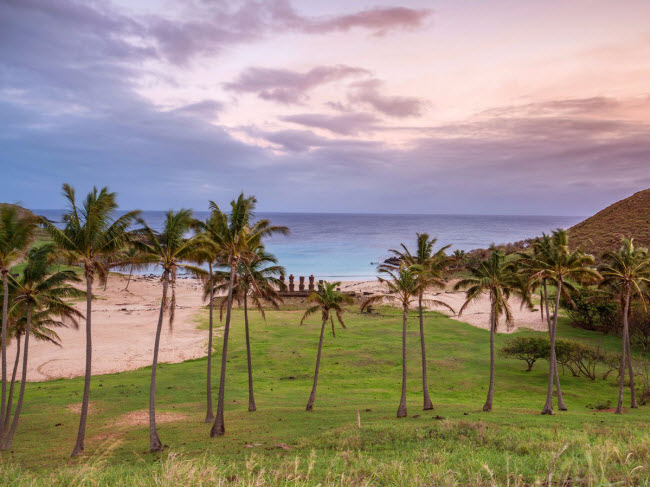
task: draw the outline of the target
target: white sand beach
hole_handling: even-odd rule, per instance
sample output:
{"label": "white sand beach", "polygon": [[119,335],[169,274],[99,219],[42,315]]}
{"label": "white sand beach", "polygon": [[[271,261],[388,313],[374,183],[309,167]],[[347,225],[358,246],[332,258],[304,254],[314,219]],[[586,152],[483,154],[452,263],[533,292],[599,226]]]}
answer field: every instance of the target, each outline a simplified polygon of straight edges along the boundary
{"label": "white sand beach", "polygon": [[[92,371],[94,375],[131,370],[150,365],[152,357],[154,336],[159,310],[161,288],[158,278],[134,276],[128,291],[124,291],[127,278],[121,275],[111,275],[106,291],[100,286],[95,286],[92,318],[93,336],[93,360]],[[197,316],[203,306],[201,284],[196,279],[179,279],[176,284],[177,300],[178,305],[173,330],[164,323],[159,356],[160,362],[176,363],[203,356],[207,353],[207,340],[206,331],[197,329]],[[71,328],[62,328],[57,331],[61,339],[61,347],[31,339],[28,372],[28,381],[41,381],[58,378],[83,376],[85,363],[85,325],[82,321],[78,330]],[[539,312],[532,312],[520,308],[517,301],[513,299],[512,306],[514,317],[513,326],[510,330],[502,323],[499,332],[511,332],[518,328],[545,330],[547,325],[540,318]],[[489,301],[486,295],[470,306],[462,316],[453,318],[481,328],[488,328],[489,314]],[[381,291],[382,285],[376,281],[347,281],[342,283],[341,290],[359,293],[376,293]],[[432,293],[431,297],[447,303],[457,311],[465,300],[462,292],[444,292]],[[15,353],[15,342],[8,347],[8,364],[11,369]],[[77,304],[79,310],[85,313],[85,301]],[[439,309],[446,314],[451,314],[445,309]],[[220,327],[216,324],[217,335]]]}

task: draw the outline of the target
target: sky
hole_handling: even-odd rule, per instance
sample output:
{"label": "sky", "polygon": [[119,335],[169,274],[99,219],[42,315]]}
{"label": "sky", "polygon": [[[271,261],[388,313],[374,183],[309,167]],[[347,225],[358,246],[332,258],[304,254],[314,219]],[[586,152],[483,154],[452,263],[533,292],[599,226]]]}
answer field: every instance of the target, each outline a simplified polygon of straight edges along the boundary
{"label": "sky", "polygon": [[554,0],[325,1],[119,0],[0,0],[0,200],[40,209],[64,207],[60,184],[71,183],[79,194],[104,185],[117,192],[121,208],[150,210],[187,207],[205,211],[210,199],[224,205],[241,191],[258,197],[260,211],[587,215],[650,185],[650,1]]}

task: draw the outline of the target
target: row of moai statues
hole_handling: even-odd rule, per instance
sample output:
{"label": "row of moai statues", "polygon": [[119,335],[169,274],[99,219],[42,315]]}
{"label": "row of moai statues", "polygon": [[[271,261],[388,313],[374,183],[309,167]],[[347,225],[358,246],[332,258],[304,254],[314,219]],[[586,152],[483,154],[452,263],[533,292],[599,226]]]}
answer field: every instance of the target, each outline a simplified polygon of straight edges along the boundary
{"label": "row of moai statues", "polygon": [[[289,292],[296,292],[295,285],[295,278],[292,273],[289,277],[289,283],[288,288]],[[299,276],[298,292],[305,292],[305,276]],[[310,274],[309,278],[308,289],[310,292],[315,290],[314,280],[315,280],[314,276]],[[285,281],[285,276],[281,274],[280,279],[282,284],[286,286]],[[319,279],[319,285],[322,285],[324,281]]]}

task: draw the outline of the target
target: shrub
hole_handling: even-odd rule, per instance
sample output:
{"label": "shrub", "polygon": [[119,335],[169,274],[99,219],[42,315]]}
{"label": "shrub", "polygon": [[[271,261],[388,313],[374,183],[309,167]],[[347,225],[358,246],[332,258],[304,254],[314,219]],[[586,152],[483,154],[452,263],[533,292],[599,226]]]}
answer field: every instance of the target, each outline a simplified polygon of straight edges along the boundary
{"label": "shrub", "polygon": [[[620,355],[602,352],[600,348],[593,347],[574,340],[556,340],[556,358],[563,371],[567,369],[576,377],[584,376],[593,380],[597,379],[598,369],[605,369],[602,376],[605,380],[611,372],[617,370],[620,364]],[[548,337],[537,336],[535,337],[515,337],[506,342],[500,350],[501,355],[518,359],[527,362],[526,371],[530,371],[537,360],[541,359],[548,360],[550,356],[550,342]]]}
{"label": "shrub", "polygon": [[631,344],[638,346],[645,352],[650,351],[650,311],[642,306],[638,306],[632,309],[630,317],[630,336]]}
{"label": "shrub", "polygon": [[539,359],[548,359],[550,352],[550,343],[548,338],[540,337],[515,337],[507,342],[501,349],[500,352],[504,357],[512,357],[527,362],[527,367],[526,371],[530,371],[534,363]]}
{"label": "shrub", "polygon": [[620,308],[618,302],[608,294],[596,289],[584,287],[572,292],[570,300],[564,299],[561,300],[561,307],[572,322],[573,325],[584,329],[601,331],[605,333],[614,332],[618,332],[620,325]]}
{"label": "shrub", "polygon": [[596,370],[598,365],[605,362],[605,354],[601,352],[599,348],[594,348],[576,341],[562,340],[556,340],[556,354],[558,364],[569,369],[575,377],[582,375],[595,381],[596,378]]}

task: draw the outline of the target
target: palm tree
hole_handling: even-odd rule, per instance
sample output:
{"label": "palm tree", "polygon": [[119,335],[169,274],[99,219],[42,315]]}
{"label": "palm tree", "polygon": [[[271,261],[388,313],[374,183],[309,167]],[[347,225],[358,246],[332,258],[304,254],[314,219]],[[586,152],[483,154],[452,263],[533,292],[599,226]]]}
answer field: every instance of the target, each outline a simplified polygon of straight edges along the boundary
{"label": "palm tree", "polygon": [[126,286],[125,285],[124,291],[128,291],[131,279],[134,271],[138,270],[146,269],[149,264],[145,262],[140,262],[139,248],[132,244],[127,244],[124,248],[119,251],[116,256],[116,261],[112,266],[124,270],[129,269],[129,273]]}
{"label": "palm tree", "polygon": [[476,267],[470,268],[471,276],[458,281],[455,286],[455,290],[466,289],[466,299],[459,312],[459,317],[471,303],[476,300],[484,293],[488,293],[490,298],[490,370],[489,387],[486,401],[483,407],[483,411],[491,411],[493,405],[495,364],[494,341],[495,334],[498,330],[500,316],[504,315],[506,324],[510,325],[512,321],[512,314],[509,302],[511,295],[519,293],[525,301],[526,295],[522,291],[520,278],[516,273],[516,266],[511,262],[507,262],[505,255],[501,250],[493,249],[491,255]]}
{"label": "palm tree", "polygon": [[231,201],[231,213],[224,213],[215,202],[210,201],[211,216],[214,220],[214,228],[209,231],[209,236],[219,250],[219,254],[223,257],[229,268],[229,278],[223,340],[217,414],[210,435],[215,436],[225,435],[224,411],[226,367],[227,361],[227,350],[232,308],[233,290],[236,272],[240,262],[246,262],[246,258],[250,256],[251,250],[262,244],[262,239],[275,233],[288,234],[288,228],[279,226],[272,226],[268,220],[263,219],[253,222],[255,206],[257,201],[254,196],[246,197],[241,193],[237,200]]}
{"label": "palm tree", "polygon": [[334,319],[334,315],[342,327],[345,328],[343,317],[345,311],[344,304],[352,304],[353,300],[350,296],[343,293],[337,290],[341,283],[339,282],[329,282],[325,281],[322,285],[319,284],[317,291],[314,291],[308,296],[307,301],[314,304],[305,311],[301,320],[301,326],[307,318],[314,313],[320,310],[321,312],[322,321],[314,376],[313,385],[306,408],[307,411],[312,411],[314,403],[318,378],[324,333],[325,327],[329,319],[331,322],[332,333],[335,338]]}
{"label": "palm tree", "polygon": [[629,365],[630,384],[632,396],[632,408],[637,407],[634,391],[633,374],[631,363],[631,352],[629,348],[629,314],[631,297],[637,296],[643,299],[644,289],[650,282],[650,257],[647,249],[635,247],[633,239],[623,239],[622,245],[618,251],[608,251],[603,256],[603,264],[598,268],[603,279],[601,285],[609,288],[618,294],[622,303],[621,312],[623,327],[621,363],[619,374],[619,393],[616,414],[622,414],[623,397],[625,377],[625,366],[627,361]]}
{"label": "palm tree", "polygon": [[75,320],[82,315],[65,301],[69,298],[76,298],[85,296],[84,292],[71,286],[69,283],[76,283],[81,281],[73,271],[61,271],[53,273],[49,272],[49,259],[54,251],[54,245],[47,244],[39,247],[32,248],[28,254],[26,266],[21,277],[17,278],[11,278],[15,287],[14,307],[24,307],[25,316],[23,362],[21,384],[17,403],[11,426],[2,442],[2,450],[12,448],[13,438],[17,429],[22,408],[27,377],[27,370],[29,346],[29,339],[32,334],[31,326],[32,314],[46,309],[50,315],[56,315],[66,319]]}
{"label": "palm tree", "polygon": [[0,436],[5,433],[5,429],[1,426],[5,424],[4,414],[7,398],[7,359],[6,355],[7,333],[8,307],[9,303],[8,276],[11,267],[20,260],[33,238],[37,225],[37,219],[32,215],[28,213],[21,214],[15,205],[0,205],[0,273],[2,277],[3,291],[1,337],[1,375],[0,426]]}
{"label": "palm tree", "polygon": [[398,418],[407,416],[406,393],[407,367],[407,356],[406,337],[409,306],[417,299],[419,304],[443,306],[453,311],[449,305],[441,301],[430,299],[421,299],[422,289],[432,284],[426,279],[419,279],[425,271],[419,266],[410,266],[403,261],[399,266],[385,265],[378,267],[381,274],[378,278],[379,282],[384,283],[389,292],[369,297],[361,306],[361,312],[372,303],[386,300],[400,304],[402,308],[403,321],[402,332],[402,377],[401,398],[397,413]]}
{"label": "palm tree", "polygon": [[213,343],[213,314],[215,290],[215,275],[213,271],[213,267],[218,264],[219,260],[223,260],[223,256],[219,254],[221,250],[214,241],[212,236],[220,231],[218,220],[213,212],[204,222],[196,222],[206,237],[214,245],[206,246],[202,252],[202,263],[208,263],[208,272],[206,284],[206,292],[203,299],[208,299],[209,314],[208,347],[206,374],[206,412],[205,423],[212,423],[214,419],[212,395],[212,365]]}
{"label": "palm tree", "polygon": [[[76,319],[68,320],[57,319],[56,310],[50,309],[45,309],[41,311],[36,310],[32,311],[30,327],[32,338],[50,343],[61,347],[60,338],[53,328],[66,327],[71,323],[75,329],[79,327]],[[17,306],[13,308],[8,324],[9,330],[9,337],[16,340],[16,352],[13,367],[12,377],[9,386],[9,391],[7,395],[7,403],[4,428],[6,432],[9,428],[13,403],[14,388],[21,354],[21,345],[22,339],[25,333],[26,323],[26,317],[24,311],[24,306]]]}
{"label": "palm tree", "polygon": [[[549,322],[550,348],[549,373],[546,402],[542,410],[541,414],[553,415],[553,384],[555,379],[556,387],[558,391],[558,409],[566,410],[561,394],[560,382],[557,373],[557,363],[555,347],[557,331],[557,327],[561,295],[570,299],[569,292],[575,289],[575,285],[572,281],[579,283],[597,282],[600,278],[598,272],[591,267],[594,262],[593,257],[578,250],[571,251],[569,248],[567,231],[558,228],[550,237],[539,239],[534,245],[534,254],[526,256],[523,260],[524,267],[530,272],[530,279],[534,281],[538,280],[542,282],[547,318]],[[549,312],[547,284],[555,285],[556,289],[555,304],[552,315]]]}
{"label": "palm tree", "polygon": [[[284,267],[277,265],[277,260],[273,254],[266,252],[265,247],[261,245],[251,251],[245,262],[241,261],[238,267],[233,288],[233,299],[239,306],[243,305],[247,353],[249,396],[249,406],[248,410],[252,412],[256,410],[256,405],[254,397],[248,313],[249,298],[265,320],[264,304],[267,303],[277,310],[282,300],[278,291],[286,287],[279,277],[285,273]],[[207,290],[205,297],[211,292],[215,294],[226,294],[220,301],[220,319],[223,319],[223,315],[227,305],[227,293],[229,281],[229,272],[216,272],[213,288]]]}
{"label": "palm tree", "polygon": [[[158,233],[145,225],[142,231],[147,239],[134,241],[141,255],[140,262],[153,264],[159,266],[162,270],[162,293],[159,316],[156,330],[154,346],[149,398],[149,424],[150,452],[162,451],[163,447],[156,428],[155,411],[155,399],[156,377],[160,339],[165,310],[169,310],[169,325],[172,326],[176,302],[175,285],[178,269],[184,269],[196,276],[204,276],[205,271],[188,263],[195,260],[207,244],[207,240],[200,235],[186,239],[187,234],[195,225],[191,210],[183,209],[175,213],[170,211],[166,213],[165,224],[162,232]],[[171,284],[171,299],[168,300],[168,289]]]}
{"label": "palm tree", "polygon": [[427,233],[421,234],[417,233],[416,254],[411,253],[405,245],[401,243],[401,250],[391,250],[395,257],[409,266],[418,266],[419,270],[416,275],[419,285],[418,305],[422,367],[423,393],[423,410],[433,410],[433,405],[428,392],[428,382],[426,360],[426,350],[424,332],[423,307],[423,299],[425,291],[432,288],[445,288],[444,276],[449,264],[449,259],[445,252],[451,245],[445,246],[434,252],[434,248],[437,238],[430,238]]}
{"label": "palm tree", "polygon": [[[549,335],[549,340],[555,341],[554,336],[555,332],[549,306],[549,299],[548,284],[549,280],[553,282],[553,273],[549,270],[555,257],[556,253],[553,246],[558,242],[550,236],[544,233],[541,237],[536,238],[531,245],[532,254],[525,252],[519,252],[521,274],[526,277],[529,290],[532,294],[539,287],[540,301],[540,307],[541,319],[544,320],[545,313]],[[558,401],[558,409],[565,412],[567,408],[564,401],[559,376],[559,369],[557,365],[557,357],[553,353],[553,367],[555,384]],[[570,282],[564,286],[573,289]]]}
{"label": "palm tree", "polygon": [[85,435],[88,411],[90,389],[92,356],[92,286],[96,276],[101,284],[106,278],[108,270],[104,263],[104,257],[113,254],[127,243],[133,234],[128,229],[139,215],[139,211],[132,211],[114,219],[118,207],[115,193],[109,192],[106,187],[99,190],[95,187],[87,196],[81,206],[77,206],[74,189],[69,184],[63,184],[63,194],[68,204],[68,210],[63,216],[64,229],[60,229],[47,221],[43,222],[56,245],[68,256],[68,261],[83,266],[86,285],[86,355],[84,386],[79,426],[76,443],[71,456],[76,457],[84,451]]}

